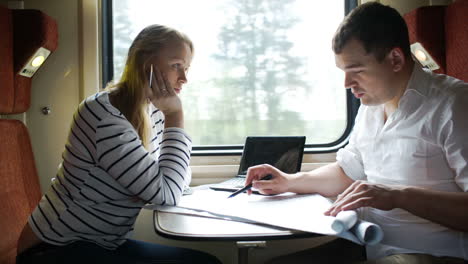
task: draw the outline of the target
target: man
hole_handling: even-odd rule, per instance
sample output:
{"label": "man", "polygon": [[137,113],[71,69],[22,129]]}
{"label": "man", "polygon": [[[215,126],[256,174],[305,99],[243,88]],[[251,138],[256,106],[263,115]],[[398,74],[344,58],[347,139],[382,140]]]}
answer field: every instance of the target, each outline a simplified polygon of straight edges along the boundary
{"label": "man", "polygon": [[[411,58],[407,27],[401,15],[392,8],[373,1],[359,6],[346,17],[335,34],[333,41],[336,65],[345,72],[345,86],[362,102],[348,145],[337,153],[337,162],[306,173],[286,174],[268,165],[259,165],[248,170],[246,185],[253,182],[253,186],[266,194],[275,194],[289,191],[299,193],[317,193],[330,197],[337,196],[337,200],[325,214],[334,216],[341,210],[358,210],[362,218],[380,225],[384,232],[384,238],[378,245],[366,247],[368,263],[464,263],[468,258],[468,117],[468,84],[454,78],[443,75],[438,75],[422,69]],[[309,252],[293,254],[293,263],[312,261],[311,256],[324,255]],[[273,179],[266,181],[258,181],[262,176],[272,173]],[[335,257],[345,249],[336,249],[334,244]],[[345,258],[342,263],[350,263],[350,259]]]}

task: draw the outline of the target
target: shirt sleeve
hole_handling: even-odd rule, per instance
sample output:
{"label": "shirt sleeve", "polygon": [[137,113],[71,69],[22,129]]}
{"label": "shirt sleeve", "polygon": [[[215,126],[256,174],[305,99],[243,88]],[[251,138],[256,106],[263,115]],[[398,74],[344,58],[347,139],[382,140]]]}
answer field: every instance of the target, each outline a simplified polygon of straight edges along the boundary
{"label": "shirt sleeve", "polygon": [[185,187],[189,187],[192,179],[192,172],[190,167],[188,167],[187,170],[187,176],[185,178]]}
{"label": "shirt sleeve", "polygon": [[358,114],[355,120],[355,125],[352,132],[351,131],[350,139],[347,146],[339,150],[336,157],[338,165],[341,167],[347,176],[354,180],[365,180],[366,176],[364,172],[363,160],[360,152],[357,146],[356,137],[357,133],[359,133],[359,129],[362,112],[363,107],[361,106],[358,112]]}
{"label": "shirt sleeve", "polygon": [[191,148],[191,140],[184,130],[179,128],[169,128],[164,130],[161,144],[159,157],[150,154],[144,147],[138,135],[130,123],[124,118],[116,116],[110,116],[112,117],[103,119],[97,127],[96,136],[96,144],[99,166],[123,186],[132,193],[147,202],[158,204],[176,205],[180,199],[188,173]]}
{"label": "shirt sleeve", "polygon": [[445,115],[442,115],[443,120],[441,125],[441,129],[439,135],[440,144],[443,146],[448,163],[455,173],[455,181],[460,188],[465,192],[468,192],[468,142],[467,138],[468,132],[468,119],[466,115],[468,112],[468,84],[464,83],[455,87],[456,94],[453,98],[452,102],[448,104]]}
{"label": "shirt sleeve", "polygon": [[[164,132],[164,127],[165,119],[163,113],[152,104],[149,104],[149,112],[153,126],[152,125],[153,133],[152,144],[154,149],[154,153],[159,156],[161,154],[159,150],[160,150],[160,146],[162,143],[162,137],[164,136],[160,135]],[[185,182],[184,187],[189,187],[190,183],[191,183],[192,175],[190,167],[187,167],[187,169],[185,175]]]}

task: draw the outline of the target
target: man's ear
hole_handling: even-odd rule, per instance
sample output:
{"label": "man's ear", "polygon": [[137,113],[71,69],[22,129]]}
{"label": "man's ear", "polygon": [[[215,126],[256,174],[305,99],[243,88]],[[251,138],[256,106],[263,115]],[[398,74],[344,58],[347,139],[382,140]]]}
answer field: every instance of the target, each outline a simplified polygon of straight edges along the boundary
{"label": "man's ear", "polygon": [[394,72],[398,72],[401,71],[406,63],[406,58],[401,48],[397,47],[395,47],[388,53],[387,58],[391,64]]}

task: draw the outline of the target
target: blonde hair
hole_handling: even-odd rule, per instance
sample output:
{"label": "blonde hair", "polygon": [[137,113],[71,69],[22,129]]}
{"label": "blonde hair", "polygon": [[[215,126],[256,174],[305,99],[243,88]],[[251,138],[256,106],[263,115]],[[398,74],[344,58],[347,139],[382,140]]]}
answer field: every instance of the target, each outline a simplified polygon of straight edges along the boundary
{"label": "blonde hair", "polygon": [[184,34],[174,29],[161,25],[150,25],[141,31],[134,40],[129,49],[125,66],[120,81],[114,84],[109,84],[105,89],[116,93],[112,104],[123,114],[136,130],[145,148],[148,150],[150,138],[150,120],[147,111],[147,100],[144,89],[149,77],[149,68],[148,61],[155,56],[164,46],[177,41],[186,43],[190,47],[193,57],[193,45],[191,40]]}

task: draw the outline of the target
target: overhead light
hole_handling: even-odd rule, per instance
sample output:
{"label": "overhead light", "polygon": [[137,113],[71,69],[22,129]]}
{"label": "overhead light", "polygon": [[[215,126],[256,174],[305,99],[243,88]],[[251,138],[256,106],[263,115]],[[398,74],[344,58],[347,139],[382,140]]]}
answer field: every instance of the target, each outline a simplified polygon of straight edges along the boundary
{"label": "overhead light", "polygon": [[50,54],[52,52],[47,49],[42,47],[41,47],[37,49],[37,51],[31,57],[25,65],[18,73],[20,75],[27,77],[32,77],[35,73],[40,67]]}
{"label": "overhead light", "polygon": [[411,51],[415,58],[419,61],[422,66],[427,68],[431,70],[432,71],[439,69],[440,67],[430,55],[427,51],[422,45],[421,43],[417,42],[412,44],[411,45]]}
{"label": "overhead light", "polygon": [[42,55],[38,55],[40,56],[37,56],[32,60],[31,65],[34,67],[38,67],[45,61],[45,57]]}
{"label": "overhead light", "polygon": [[424,52],[418,49],[416,50],[415,50],[414,54],[416,58],[420,61],[426,61],[427,59],[427,57]]}

